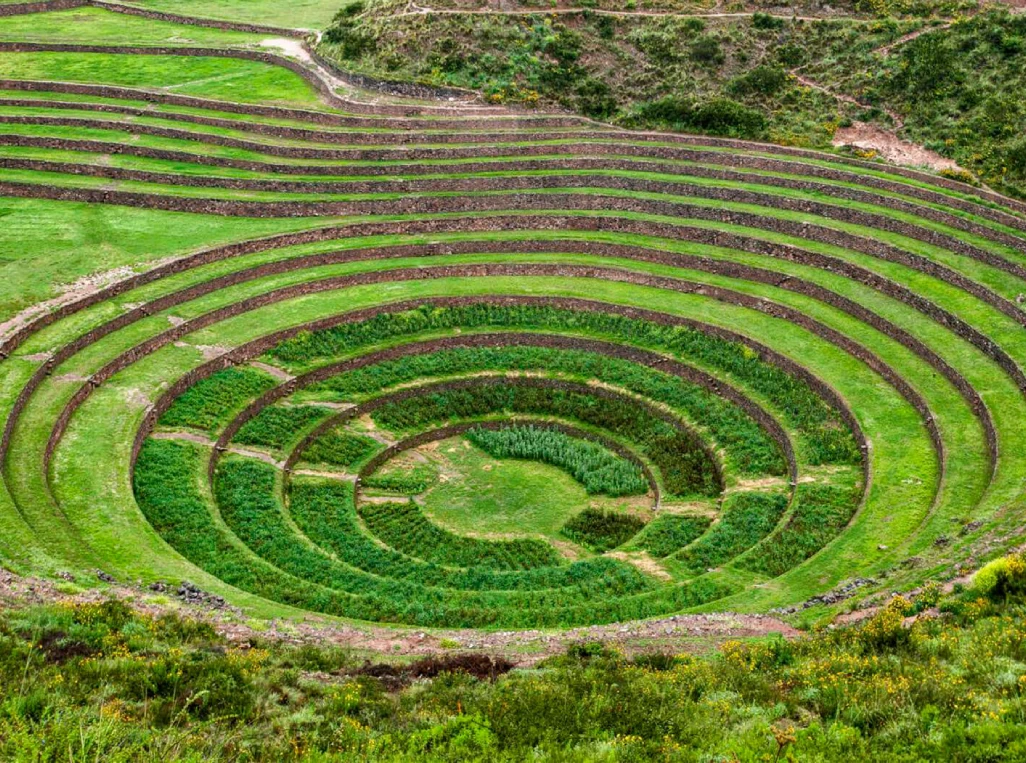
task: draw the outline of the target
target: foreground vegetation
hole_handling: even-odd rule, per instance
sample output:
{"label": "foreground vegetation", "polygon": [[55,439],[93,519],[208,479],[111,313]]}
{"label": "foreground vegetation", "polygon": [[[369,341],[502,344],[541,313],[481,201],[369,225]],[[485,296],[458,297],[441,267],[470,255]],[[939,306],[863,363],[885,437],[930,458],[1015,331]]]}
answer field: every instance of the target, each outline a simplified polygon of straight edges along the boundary
{"label": "foreground vegetation", "polygon": [[988,565],[968,588],[943,597],[931,586],[910,597],[896,596],[865,622],[792,641],[779,639],[724,643],[709,654],[653,652],[631,656],[599,643],[580,643],[530,669],[512,670],[506,659],[449,652],[411,663],[373,666],[339,647],[283,644],[258,638],[229,644],[204,622],[169,614],[138,614],[118,600],[6,610],[0,617],[0,755],[7,760],[327,761],[332,760],[543,761],[854,760],[1014,761],[1026,758],[1026,561],[1014,556]]}

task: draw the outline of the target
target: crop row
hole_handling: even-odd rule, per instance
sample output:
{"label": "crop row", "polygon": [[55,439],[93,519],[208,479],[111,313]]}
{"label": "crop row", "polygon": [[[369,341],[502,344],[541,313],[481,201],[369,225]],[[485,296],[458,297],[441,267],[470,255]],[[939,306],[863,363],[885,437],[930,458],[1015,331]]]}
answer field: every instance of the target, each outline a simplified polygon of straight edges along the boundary
{"label": "crop row", "polygon": [[581,422],[631,443],[658,467],[664,491],[675,496],[716,495],[721,487],[717,464],[699,437],[682,423],[636,400],[601,389],[553,380],[522,378],[486,377],[413,389],[419,394],[380,406],[372,415],[378,424],[392,431],[409,432],[455,420],[493,415],[526,414],[534,416],[553,416]]}
{"label": "crop row", "polygon": [[[539,592],[460,594],[366,577],[345,569],[303,542],[285,527],[273,498],[274,469],[255,462],[232,460],[220,486],[220,507],[235,530],[259,551],[286,569],[273,565],[239,544],[234,536],[217,526],[204,500],[194,487],[199,454],[191,444],[150,440],[140,455],[135,485],[140,505],[156,528],[187,558],[231,584],[292,606],[351,617],[426,625],[520,627],[542,625],[567,625],[656,614],[723,594],[723,588],[705,583],[647,591],[638,588],[639,577],[619,575],[624,588],[599,597],[587,584],[588,562],[582,562],[565,579],[581,578],[583,587],[555,588]],[[609,559],[594,562],[600,586],[615,588],[616,578],[609,575],[611,565],[631,569]],[[351,584],[364,592],[359,595],[321,584]],[[516,574],[559,575],[551,567]],[[467,575],[488,579],[489,570],[472,570]],[[328,499],[337,508],[337,493]]]}
{"label": "crop row", "polygon": [[552,465],[564,470],[585,487],[588,494],[599,494],[613,497],[642,494],[648,490],[648,483],[638,465],[612,453],[596,443],[572,437],[559,430],[530,425],[526,426],[511,426],[496,430],[476,427],[468,431],[467,438],[474,444],[495,458],[533,460]]}
{"label": "crop row", "polygon": [[[383,312],[368,320],[349,323],[315,332],[304,332],[272,348],[268,357],[291,364],[306,363],[352,352],[358,348],[423,333],[445,330],[525,329],[538,332],[585,332],[668,354],[715,370],[770,401],[786,422],[803,436],[807,457],[814,463],[854,463],[860,455],[837,412],[806,381],[767,361],[747,345],[683,323],[661,323],[642,315],[634,316],[614,311],[584,310],[585,305],[536,302],[503,302],[491,300],[452,306],[425,305],[401,312]],[[680,408],[717,433],[717,442],[729,443],[728,429],[737,432],[737,415],[717,412],[698,418],[699,410],[718,407],[711,396],[693,388],[671,393],[665,385],[647,381],[651,374],[607,358],[600,360],[572,353],[570,346],[562,352],[546,352],[544,348],[534,350],[541,364],[554,363],[553,369],[588,376],[601,370],[603,379]],[[337,375],[318,386],[344,396],[362,394],[416,378],[452,371],[472,371],[490,367],[470,364],[475,354],[469,351],[454,357],[419,356]],[[511,370],[526,369],[511,358],[502,364]]]}

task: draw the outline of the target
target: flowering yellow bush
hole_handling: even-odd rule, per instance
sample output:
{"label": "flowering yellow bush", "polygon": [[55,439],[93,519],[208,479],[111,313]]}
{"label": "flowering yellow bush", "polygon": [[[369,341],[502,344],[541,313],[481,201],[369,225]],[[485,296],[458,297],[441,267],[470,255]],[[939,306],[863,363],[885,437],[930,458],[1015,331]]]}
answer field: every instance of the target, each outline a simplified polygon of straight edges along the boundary
{"label": "flowering yellow bush", "polygon": [[981,568],[973,578],[973,587],[979,594],[988,596],[993,599],[1004,599],[1011,595],[1020,594],[1026,592],[1026,561],[1021,554],[1015,554],[996,559]]}

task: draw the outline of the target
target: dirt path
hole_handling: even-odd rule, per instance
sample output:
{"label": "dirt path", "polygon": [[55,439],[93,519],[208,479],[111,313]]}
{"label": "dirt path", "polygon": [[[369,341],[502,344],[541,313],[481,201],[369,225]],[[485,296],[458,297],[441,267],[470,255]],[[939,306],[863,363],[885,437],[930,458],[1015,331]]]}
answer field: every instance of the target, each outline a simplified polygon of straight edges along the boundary
{"label": "dirt path", "polygon": [[355,481],[356,475],[312,469],[297,469],[292,472],[293,475],[302,476],[318,477],[342,481],[352,482]]}
{"label": "dirt path", "polygon": [[[150,435],[153,439],[185,441],[194,443],[213,448],[216,441],[199,434],[190,432],[156,432]],[[280,469],[284,466],[283,462],[278,461],[270,454],[262,451],[236,446],[229,446],[226,452],[255,459]]]}
{"label": "dirt path", "polygon": [[905,44],[923,35],[931,32],[944,30],[952,26],[954,22],[947,22],[943,24],[935,26],[924,26],[923,28],[907,34],[890,43],[875,49],[873,52],[885,56],[887,55],[895,48]]}
{"label": "dirt path", "polygon": [[284,381],[289,381],[296,378],[280,367],[259,361],[252,361],[248,364],[252,367],[269,374],[279,380]]}
{"label": "dirt path", "polygon": [[[842,93],[838,93],[804,76],[797,73],[794,69],[791,73],[799,83],[807,87],[814,89],[831,97],[838,101],[850,104],[862,109],[870,108],[868,105],[863,103],[851,96]],[[901,129],[904,123],[902,117],[895,111],[881,107],[895,123],[895,129]]]}
{"label": "dirt path", "polygon": [[315,61],[300,40],[281,37],[283,38],[269,38],[260,41],[260,46],[275,49],[288,57],[296,60],[334,91],[343,93],[345,98],[353,98],[357,92],[351,86]]}
{"label": "dirt path", "polygon": [[39,578],[21,577],[0,568],[0,606],[12,608],[43,604],[96,602],[110,596],[127,601],[139,612],[155,616],[170,612],[207,621],[225,638],[237,642],[268,639],[284,643],[309,643],[326,644],[396,656],[436,654],[443,651],[480,652],[505,655],[524,667],[531,665],[546,657],[563,652],[568,645],[583,641],[598,641],[619,646],[630,654],[658,651],[704,652],[727,640],[780,634],[791,639],[802,634],[782,620],[770,616],[729,613],[675,616],[648,621],[585,627],[562,631],[515,631],[489,632],[461,629],[431,631],[336,623],[311,615],[301,621],[273,620],[253,628],[242,612],[230,607],[203,606],[179,600],[173,587],[160,594],[143,587],[116,583],[78,593],[61,593],[56,582]]}
{"label": "dirt path", "polygon": [[155,432],[150,435],[152,438],[162,440],[172,440],[185,441],[203,445],[209,447],[213,447],[214,441],[207,437],[195,433],[185,432]]}
{"label": "dirt path", "polygon": [[[43,315],[130,277],[136,275],[137,271],[130,266],[121,266],[109,270],[88,275],[66,284],[56,284],[52,287],[58,292],[56,296],[29,306],[0,323],[0,341],[5,340],[22,328]],[[167,260],[161,260],[156,265],[161,264]],[[152,265],[147,262],[147,268]]]}

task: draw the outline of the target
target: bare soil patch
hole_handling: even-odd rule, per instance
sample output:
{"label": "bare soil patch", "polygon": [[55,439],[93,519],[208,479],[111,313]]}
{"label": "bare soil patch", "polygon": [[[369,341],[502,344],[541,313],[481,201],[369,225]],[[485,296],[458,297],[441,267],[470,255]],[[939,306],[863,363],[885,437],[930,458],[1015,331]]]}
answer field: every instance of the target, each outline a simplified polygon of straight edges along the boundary
{"label": "bare soil patch", "polygon": [[868,151],[874,151],[889,162],[910,167],[926,167],[935,171],[961,169],[957,163],[914,143],[900,139],[891,132],[867,123],[856,122],[851,127],[838,129],[833,140],[834,146],[849,146]]}

